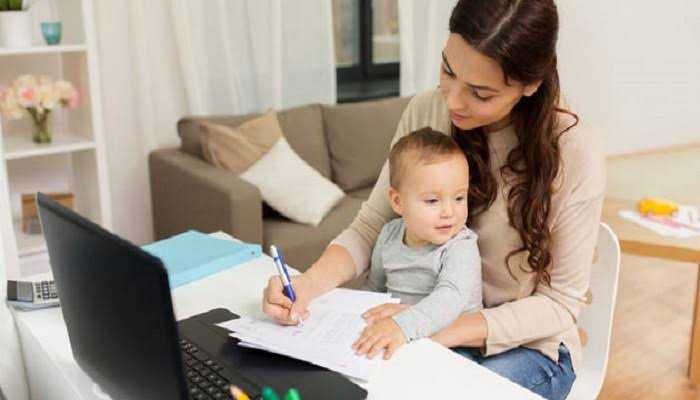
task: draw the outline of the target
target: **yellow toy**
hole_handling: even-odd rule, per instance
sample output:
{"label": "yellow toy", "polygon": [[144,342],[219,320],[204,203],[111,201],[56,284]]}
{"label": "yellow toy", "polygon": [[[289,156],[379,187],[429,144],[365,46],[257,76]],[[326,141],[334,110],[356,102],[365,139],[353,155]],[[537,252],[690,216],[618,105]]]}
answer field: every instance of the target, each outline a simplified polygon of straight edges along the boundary
{"label": "yellow toy", "polygon": [[638,210],[640,214],[645,215],[667,216],[671,216],[679,210],[678,205],[670,201],[662,199],[654,198],[648,198],[648,197],[641,200],[638,204]]}

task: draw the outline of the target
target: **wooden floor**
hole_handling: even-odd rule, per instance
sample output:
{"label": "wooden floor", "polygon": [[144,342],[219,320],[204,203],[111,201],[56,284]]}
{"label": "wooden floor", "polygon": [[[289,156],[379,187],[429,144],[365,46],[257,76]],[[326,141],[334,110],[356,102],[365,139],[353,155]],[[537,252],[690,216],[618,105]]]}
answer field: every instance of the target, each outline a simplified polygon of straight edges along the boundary
{"label": "wooden floor", "polygon": [[[623,254],[613,328],[609,364],[600,399],[700,399],[700,388],[691,387],[686,377],[692,314],[698,269],[697,265],[627,255]],[[700,185],[697,180],[697,172],[700,168],[700,147],[608,160],[608,193],[615,197],[629,198],[633,200],[645,195],[652,195],[666,197],[689,204],[700,204]]]}
{"label": "wooden floor", "polygon": [[686,377],[692,311],[698,265],[658,260],[649,258],[623,255],[613,328],[610,357],[605,382],[599,399],[700,399],[700,388],[692,388]]}

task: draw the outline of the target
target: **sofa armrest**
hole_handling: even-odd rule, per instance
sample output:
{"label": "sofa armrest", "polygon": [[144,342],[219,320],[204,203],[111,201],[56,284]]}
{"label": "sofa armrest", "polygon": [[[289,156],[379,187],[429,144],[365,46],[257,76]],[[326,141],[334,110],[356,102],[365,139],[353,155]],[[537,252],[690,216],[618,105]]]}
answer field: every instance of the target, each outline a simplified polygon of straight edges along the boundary
{"label": "sofa armrest", "polygon": [[194,229],[204,232],[224,231],[243,241],[254,243],[262,243],[263,234],[262,223],[262,199],[257,187],[224,170],[217,168],[202,160],[185,153],[178,149],[164,149],[151,152],[149,156],[150,178],[155,239],[160,239]]}

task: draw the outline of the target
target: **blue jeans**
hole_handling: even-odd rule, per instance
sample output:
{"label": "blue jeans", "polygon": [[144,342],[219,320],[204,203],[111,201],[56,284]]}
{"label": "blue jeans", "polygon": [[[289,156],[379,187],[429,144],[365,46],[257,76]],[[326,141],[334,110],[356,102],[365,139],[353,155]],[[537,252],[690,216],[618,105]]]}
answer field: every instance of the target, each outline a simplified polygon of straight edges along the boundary
{"label": "blue jeans", "polygon": [[458,347],[452,350],[503,376],[512,381],[547,399],[555,400],[566,398],[576,377],[573,369],[569,352],[562,343],[559,348],[559,362],[556,363],[540,352],[535,350],[520,347],[492,356],[484,357],[477,348]]}

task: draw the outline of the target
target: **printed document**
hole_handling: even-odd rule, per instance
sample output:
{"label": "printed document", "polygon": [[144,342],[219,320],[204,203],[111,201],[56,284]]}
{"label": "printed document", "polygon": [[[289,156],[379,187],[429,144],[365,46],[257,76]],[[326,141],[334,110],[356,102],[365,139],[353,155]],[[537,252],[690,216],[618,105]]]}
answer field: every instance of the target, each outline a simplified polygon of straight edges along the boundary
{"label": "printed document", "polygon": [[310,316],[299,326],[282,326],[269,319],[263,320],[243,317],[220,324],[220,326],[232,331],[231,336],[240,340],[239,345],[285,355],[312,363],[363,381],[368,381],[379,363],[383,362],[381,353],[372,360],[356,355],[351,346],[359,337],[366,325],[361,315],[370,308],[386,303],[399,303],[398,299],[391,298],[389,294],[343,289],[336,289],[312,301],[309,307]]}

